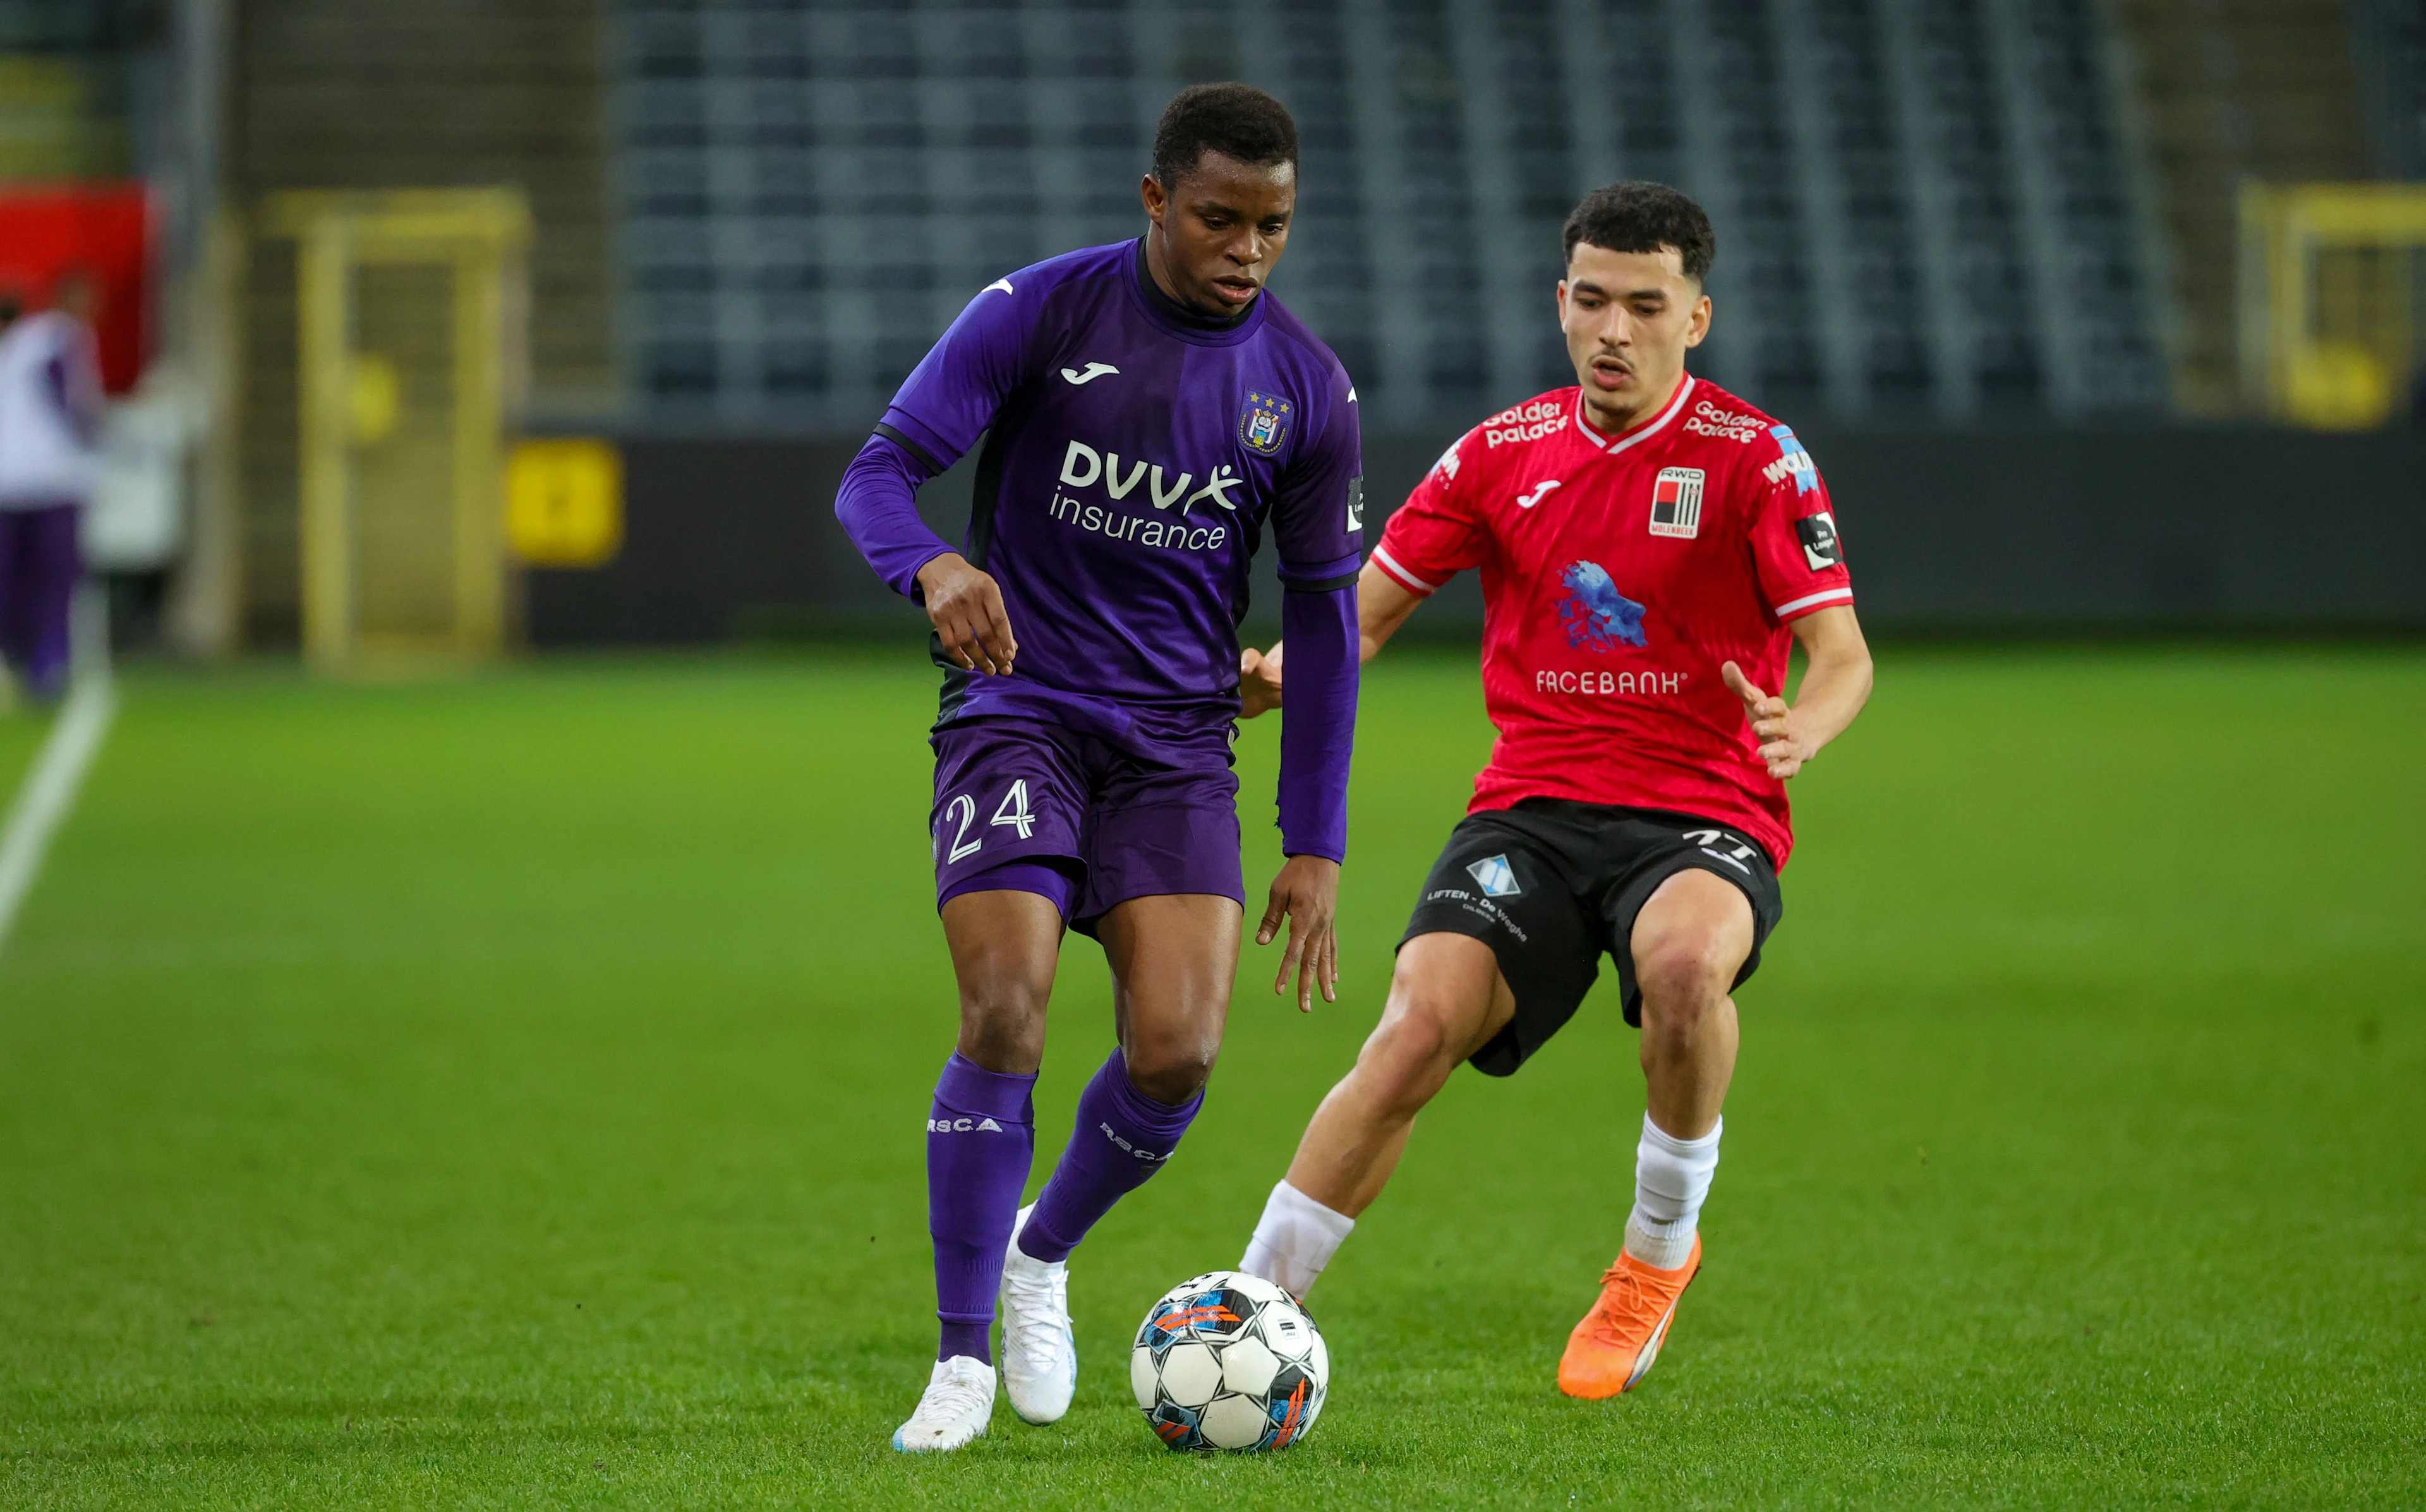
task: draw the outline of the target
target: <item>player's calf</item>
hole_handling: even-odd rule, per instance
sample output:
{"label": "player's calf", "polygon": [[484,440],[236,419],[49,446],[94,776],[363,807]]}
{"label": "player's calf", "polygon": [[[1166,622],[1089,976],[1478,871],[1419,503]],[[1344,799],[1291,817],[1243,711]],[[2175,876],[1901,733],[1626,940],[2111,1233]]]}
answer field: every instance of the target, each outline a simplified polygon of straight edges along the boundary
{"label": "player's calf", "polygon": [[1030,1166],[1034,1142],[1032,1095],[1036,1076],[995,1073],[955,1053],[946,1062],[934,1092],[926,1128],[930,1213],[941,1334],[938,1360],[965,1357],[992,1366],[989,1337],[1005,1243],[1010,1235]]}
{"label": "player's calf", "polygon": [[1132,898],[1109,910],[1096,924],[1114,976],[1116,1014],[1123,1046],[1103,1064],[1081,1095],[1073,1135],[1016,1243],[1028,1257],[1048,1263],[1060,1262],[1120,1198],[1150,1178],[1170,1159],[1202,1104],[1204,1085],[1218,1053],[1237,961],[1240,906],[1227,895],[1161,894]]}
{"label": "player's calf", "polygon": [[946,901],[942,913],[960,1000],[959,1053],[977,1064],[1005,1074],[1034,1074],[1041,1065],[1051,989],[1057,966],[1063,921],[1053,901],[1037,893],[1005,888],[965,893]]}
{"label": "player's calf", "polygon": [[1754,920],[1750,904],[1739,888],[1706,871],[1690,868],[1667,878],[1640,911],[1628,940],[1633,981],[1640,994],[1641,1053],[1650,1112],[1659,1127],[1684,1139],[1700,1137],[1717,1121],[1736,1059],[1739,1031],[1730,991],[1755,943]]}
{"label": "player's calf", "polygon": [[1120,1198],[1150,1179],[1167,1163],[1202,1105],[1202,1092],[1174,1107],[1149,1097],[1129,1078],[1123,1053],[1115,1050],[1082,1091],[1073,1135],[1019,1235],[1018,1246],[1028,1257],[1050,1263],[1063,1261],[1087,1232]]}
{"label": "player's calf", "polygon": [[1488,945],[1453,934],[1426,934],[1408,941],[1400,953],[1383,1018],[1360,1051],[1357,1063],[1323,1100],[1302,1138],[1286,1179],[1274,1188],[1239,1267],[1303,1296],[1394,1171],[1419,1111],[1435,1096],[1458,1065],[1500,1029],[1513,1014],[1513,1001]]}
{"label": "player's calf", "polygon": [[[1005,1249],[1030,1166],[1034,1141],[1032,1094],[1042,1046],[1043,1016],[1059,939],[1060,918],[1052,902],[1028,893],[991,888],[946,899],[943,916],[959,982],[962,1017],[960,1049],[948,1058],[937,1082],[927,1120],[929,1210],[939,1320],[938,1369],[961,1360],[983,1367],[990,1411],[994,1359],[990,1337]],[[930,1383],[930,1395],[943,1390],[954,1412],[968,1407],[965,1381],[944,1372]],[[929,1423],[934,1433],[950,1440],[959,1429]]]}
{"label": "player's calf", "polygon": [[1715,1176],[1722,1121],[1720,1113],[1735,1062],[1738,1029],[1730,991],[1754,945],[1752,905],[1739,887],[1706,871],[1690,868],[1669,877],[1642,908],[1629,937],[1631,974],[1639,994],[1648,1107],[1638,1140],[1635,1195],[1620,1256],[1602,1278],[1602,1295],[1571,1333],[1559,1371],[1559,1386],[1567,1394],[1593,1399],[1617,1394],[1637,1385],[1656,1361],[1702,1255],[1697,1220]]}
{"label": "player's calf", "polygon": [[1290,1166],[1289,1180],[1300,1191],[1352,1217],[1377,1198],[1394,1170],[1415,1119],[1460,1065],[1512,1018],[1514,1002],[1489,945],[1463,935],[1437,933],[1419,936],[1401,948],[1383,1018],[1361,1049],[1355,1065],[1319,1106]]}

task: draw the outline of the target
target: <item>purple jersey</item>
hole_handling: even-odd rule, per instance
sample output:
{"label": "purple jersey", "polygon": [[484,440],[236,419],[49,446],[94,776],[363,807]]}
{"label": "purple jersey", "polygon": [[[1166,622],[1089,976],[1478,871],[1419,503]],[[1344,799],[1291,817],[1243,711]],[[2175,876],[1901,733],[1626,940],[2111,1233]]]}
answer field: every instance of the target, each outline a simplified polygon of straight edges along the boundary
{"label": "purple jersey", "polygon": [[[837,501],[837,513],[881,577],[914,598],[916,571],[948,546],[918,520],[905,491],[950,465],[985,435],[965,556],[998,580],[1019,650],[1015,676],[993,678],[946,667],[941,726],[1003,715],[1040,718],[1144,751],[1178,751],[1237,716],[1237,625],[1247,607],[1251,559],[1269,531],[1291,598],[1281,819],[1288,848],[1338,857],[1344,848],[1344,792],[1356,684],[1353,589],[1361,551],[1361,455],[1353,389],[1334,355],[1267,291],[1230,323],[1192,318],[1152,286],[1141,239],[1072,252],[1014,273],[981,291],[903,384]],[[1299,625],[1306,625],[1302,695]]]}

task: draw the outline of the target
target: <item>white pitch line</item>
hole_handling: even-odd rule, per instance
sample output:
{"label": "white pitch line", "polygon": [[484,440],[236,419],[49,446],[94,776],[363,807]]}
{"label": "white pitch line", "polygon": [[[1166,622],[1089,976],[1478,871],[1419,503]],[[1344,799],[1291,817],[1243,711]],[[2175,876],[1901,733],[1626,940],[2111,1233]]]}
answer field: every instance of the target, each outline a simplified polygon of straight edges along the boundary
{"label": "white pitch line", "polygon": [[102,745],[117,707],[114,684],[105,668],[76,680],[0,830],[0,947],[4,947],[21,905],[38,877],[49,844],[57,828],[72,811],[81,782]]}

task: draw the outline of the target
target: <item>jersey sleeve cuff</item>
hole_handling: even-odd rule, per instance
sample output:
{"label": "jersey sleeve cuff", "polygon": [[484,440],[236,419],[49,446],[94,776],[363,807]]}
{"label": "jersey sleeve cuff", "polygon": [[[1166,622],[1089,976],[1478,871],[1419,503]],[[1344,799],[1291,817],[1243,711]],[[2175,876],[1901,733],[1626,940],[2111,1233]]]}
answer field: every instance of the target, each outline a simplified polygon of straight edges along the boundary
{"label": "jersey sleeve cuff", "polygon": [[1429,596],[1437,590],[1439,585],[1429,582],[1410,571],[1388,553],[1385,546],[1376,545],[1370,559],[1396,582],[1419,596]]}
{"label": "jersey sleeve cuff", "polygon": [[901,446],[933,468],[939,475],[962,455],[961,448],[954,447],[915,417],[897,406],[890,406],[874,430]]}
{"label": "jersey sleeve cuff", "polygon": [[926,551],[910,570],[902,592],[911,602],[924,607],[924,589],[918,576],[925,567],[943,555],[951,554],[958,549],[939,539],[935,542],[932,550]]}
{"label": "jersey sleeve cuff", "polygon": [[1335,864],[1344,865],[1345,846],[1343,843],[1328,840],[1293,844],[1285,835],[1283,845],[1284,858],[1292,859],[1301,856],[1312,856],[1331,861]]}
{"label": "jersey sleeve cuff", "polygon": [[1362,561],[1357,554],[1351,553],[1337,559],[1326,562],[1294,563],[1284,560],[1279,566],[1278,575],[1286,591],[1304,593],[1330,592],[1355,587]]}
{"label": "jersey sleeve cuff", "polygon": [[1853,599],[1852,589],[1847,586],[1821,590],[1772,606],[1772,612],[1781,622],[1788,621],[1827,607],[1842,604],[1851,604]]}

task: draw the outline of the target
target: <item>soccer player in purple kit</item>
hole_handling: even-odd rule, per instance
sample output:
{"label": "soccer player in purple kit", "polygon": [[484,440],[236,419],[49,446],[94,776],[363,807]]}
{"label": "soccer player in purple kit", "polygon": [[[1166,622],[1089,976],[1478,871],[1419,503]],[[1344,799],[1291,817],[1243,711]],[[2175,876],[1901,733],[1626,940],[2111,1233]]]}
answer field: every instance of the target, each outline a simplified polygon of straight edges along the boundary
{"label": "soccer player in purple kit", "polygon": [[[836,512],[880,577],[927,608],[943,681],[931,821],[939,909],[960,990],[960,1032],[928,1116],[928,1174],[941,1341],[926,1392],[893,1441],[902,1451],[955,1450],[987,1430],[996,1389],[989,1329],[998,1301],[1004,1315],[1001,1379],[1019,1416],[1041,1424],[1061,1418],[1076,1388],[1065,1259],[1097,1219],[1167,1162],[1196,1112],[1224,1029],[1245,902],[1232,758],[1250,560],[1269,531],[1277,549],[1289,653],[1277,801],[1286,861],[1270,888],[1257,942],[1290,927],[1274,989],[1334,996],[1335,905],[1358,678],[1355,589],[1361,549],[1361,456],[1353,389],[1334,355],[1262,287],[1286,246],[1296,194],[1296,129],[1279,101],[1240,84],[1187,88],[1164,112],[1141,193],[1150,226],[1140,239],[1069,253],[1006,276],[979,293],[908,378],[842,482]],[[1019,1208],[1034,1146],[1031,1091],[1041,1067],[1047,1001],[1065,925],[1100,941],[1113,974],[1117,1048],[1082,1092],[1073,1137],[1034,1205]],[[966,548],[957,553],[917,519],[914,492],[984,437]]]}

